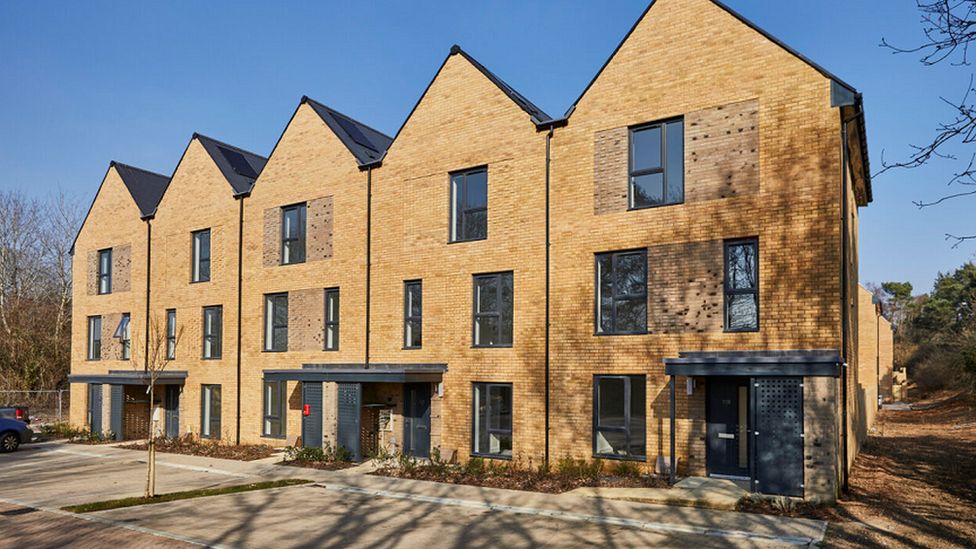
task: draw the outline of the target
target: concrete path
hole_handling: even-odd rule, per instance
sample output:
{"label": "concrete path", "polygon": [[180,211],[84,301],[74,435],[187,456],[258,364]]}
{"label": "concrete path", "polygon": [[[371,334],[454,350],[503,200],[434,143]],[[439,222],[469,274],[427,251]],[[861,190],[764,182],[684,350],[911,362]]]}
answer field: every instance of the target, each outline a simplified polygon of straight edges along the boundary
{"label": "concrete path", "polygon": [[[764,547],[811,544],[823,540],[824,522],[560,495],[552,495],[376,477],[345,471],[332,472],[189,456],[158,454],[158,490],[164,492],[241,483],[270,478],[308,478],[316,484],[105,511],[89,515],[108,524],[201,545],[232,547],[382,546],[397,547],[435,546],[480,547],[499,546],[514,547],[599,545],[613,547],[647,546]],[[142,452],[95,446],[49,444],[25,446],[23,451],[0,456],[0,502],[44,508],[142,494],[145,465]]]}
{"label": "concrete path", "polygon": [[568,496],[594,497],[643,503],[697,507],[724,510],[735,510],[739,501],[749,493],[734,481],[721,479],[694,477],[690,477],[677,482],[673,488],[624,488],[602,487],[582,487],[566,492]]}

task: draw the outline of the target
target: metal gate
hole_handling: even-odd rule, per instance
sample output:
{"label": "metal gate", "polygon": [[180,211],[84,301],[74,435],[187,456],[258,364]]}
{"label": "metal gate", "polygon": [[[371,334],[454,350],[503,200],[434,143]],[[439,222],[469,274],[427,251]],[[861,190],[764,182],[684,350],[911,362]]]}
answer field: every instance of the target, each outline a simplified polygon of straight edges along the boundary
{"label": "metal gate", "polygon": [[313,447],[321,449],[323,438],[323,407],[322,382],[302,382],[303,409],[302,426],[302,446],[308,448]]}
{"label": "metal gate", "polygon": [[110,429],[114,436],[114,440],[123,440],[123,422],[122,418],[123,412],[123,402],[124,398],[122,385],[110,385]]}
{"label": "metal gate", "polygon": [[89,407],[88,416],[90,429],[93,434],[101,434],[102,430],[102,384],[89,384]]}
{"label": "metal gate", "polygon": [[167,385],[165,397],[165,436],[170,439],[179,437],[179,405],[181,386],[173,385]]}
{"label": "metal gate", "polygon": [[755,470],[754,479],[756,491],[761,493],[802,497],[804,489],[803,478],[803,385],[801,377],[754,377],[754,407],[755,415],[754,428]]}
{"label": "metal gate", "polygon": [[360,438],[362,387],[361,383],[338,383],[338,414],[337,437],[337,446],[343,447],[351,453],[354,460],[359,462],[362,458],[360,443]]}

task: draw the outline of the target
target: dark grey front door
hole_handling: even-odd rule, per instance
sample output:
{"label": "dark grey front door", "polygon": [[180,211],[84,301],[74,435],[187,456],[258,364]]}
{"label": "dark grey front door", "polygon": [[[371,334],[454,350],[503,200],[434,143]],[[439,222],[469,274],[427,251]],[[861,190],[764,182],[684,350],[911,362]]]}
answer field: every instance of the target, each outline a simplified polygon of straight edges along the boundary
{"label": "dark grey front door", "polygon": [[358,383],[338,383],[338,411],[337,444],[349,451],[354,461],[360,461],[362,457],[361,453],[360,436],[362,395],[362,385]]}
{"label": "dark grey front door", "polygon": [[179,435],[179,414],[180,386],[176,385],[167,385],[165,397],[165,436],[168,438],[177,438]]}
{"label": "dark grey front door", "polygon": [[430,452],[430,410],[431,392],[429,383],[412,383],[404,385],[404,443],[403,448],[405,453],[416,457],[427,458]]}
{"label": "dark grey front door", "polygon": [[803,386],[801,377],[762,377],[754,379],[755,405],[756,414],[754,431],[755,451],[755,488],[759,493],[803,497],[803,441]]}
{"label": "dark grey front door", "polygon": [[110,430],[113,434],[115,440],[123,440],[123,411],[124,393],[122,385],[110,385]]}
{"label": "dark grey front door", "polygon": [[102,431],[102,384],[89,384],[89,421],[90,429],[93,434],[100,434]]}
{"label": "dark grey front door", "polygon": [[322,382],[302,382],[303,407],[302,428],[302,446],[307,447],[321,448],[323,439],[323,411]]}
{"label": "dark grey front door", "polygon": [[707,425],[707,442],[706,465],[709,474],[745,477],[749,477],[748,424],[748,378],[709,378],[707,386],[706,421]]}

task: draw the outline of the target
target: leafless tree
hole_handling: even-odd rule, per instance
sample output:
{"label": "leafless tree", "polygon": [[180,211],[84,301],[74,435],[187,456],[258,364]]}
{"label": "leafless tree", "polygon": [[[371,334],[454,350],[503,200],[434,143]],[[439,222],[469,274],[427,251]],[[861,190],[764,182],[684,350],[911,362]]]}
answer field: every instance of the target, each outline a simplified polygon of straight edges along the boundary
{"label": "leafless tree", "polygon": [[171,344],[168,336],[166,322],[156,317],[151,317],[149,321],[147,355],[140,361],[137,350],[139,346],[135,344],[138,337],[134,333],[131,339],[132,359],[132,365],[135,370],[142,370],[146,373],[147,392],[149,399],[149,430],[147,442],[147,475],[145,497],[150,498],[155,496],[156,478],[155,456],[156,458],[155,441],[157,434],[157,426],[154,420],[156,411],[155,402],[155,387],[161,375],[172,361],[183,335],[183,326],[177,327]]}
{"label": "leafless tree", "polygon": [[[976,153],[969,155],[968,159],[960,158],[949,149],[962,145],[971,145],[976,141],[976,93],[972,72],[968,70],[970,63],[968,50],[976,38],[976,0],[917,0],[916,4],[921,15],[924,38],[920,44],[908,47],[896,46],[883,39],[881,45],[895,53],[920,55],[920,63],[927,66],[948,63],[970,73],[967,86],[959,99],[954,100],[944,96],[939,97],[954,113],[947,119],[938,123],[933,138],[923,145],[911,145],[912,153],[901,161],[887,162],[882,155],[882,168],[876,175],[898,168],[918,168],[936,159],[956,161],[962,167],[954,172],[946,184],[953,189],[934,201],[914,201],[919,208],[929,207],[951,200],[976,195]],[[956,247],[968,240],[976,239],[976,234],[962,235],[946,233],[946,238]]]}
{"label": "leafless tree", "polygon": [[62,193],[41,201],[16,191],[0,191],[0,389],[24,390],[55,387],[65,381],[70,361],[70,328],[71,267],[69,250],[80,221],[80,207]]}

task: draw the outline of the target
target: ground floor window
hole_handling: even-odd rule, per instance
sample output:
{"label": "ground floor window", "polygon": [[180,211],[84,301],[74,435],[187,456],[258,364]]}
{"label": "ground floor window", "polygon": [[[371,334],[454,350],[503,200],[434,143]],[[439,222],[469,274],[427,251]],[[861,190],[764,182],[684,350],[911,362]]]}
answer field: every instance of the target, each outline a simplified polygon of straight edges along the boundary
{"label": "ground floor window", "polygon": [[644,460],[646,456],[646,381],[644,375],[599,375],[594,377],[593,454],[599,457],[625,459]]}
{"label": "ground floor window", "polygon": [[264,406],[263,435],[276,438],[284,438],[286,431],[285,419],[286,389],[286,382],[282,381],[266,381],[264,384]]}
{"label": "ground floor window", "polygon": [[512,454],[512,384],[475,383],[473,387],[473,441],[472,448],[473,454],[494,457],[510,458]]}
{"label": "ground floor window", "polygon": [[201,436],[205,438],[219,439],[221,432],[221,385],[202,385],[202,393]]}

